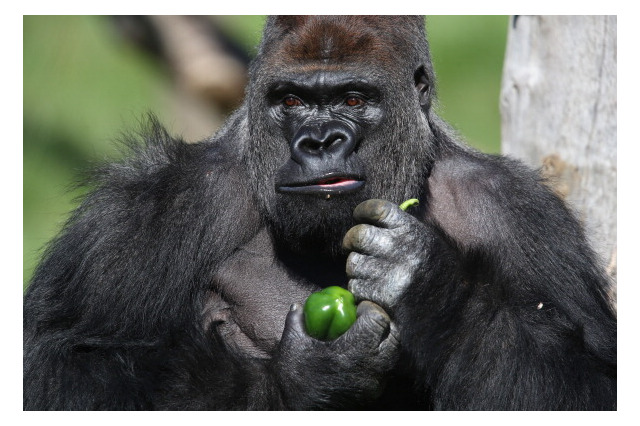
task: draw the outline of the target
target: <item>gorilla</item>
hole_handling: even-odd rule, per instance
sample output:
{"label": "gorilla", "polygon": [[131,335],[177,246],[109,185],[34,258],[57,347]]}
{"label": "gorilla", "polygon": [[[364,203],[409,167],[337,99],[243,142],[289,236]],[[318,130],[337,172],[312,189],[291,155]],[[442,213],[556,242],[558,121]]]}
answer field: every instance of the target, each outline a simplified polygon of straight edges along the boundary
{"label": "gorilla", "polygon": [[[152,116],[142,135],[132,138],[126,159],[100,167],[91,176],[92,189],[47,250],[24,297],[24,410],[273,409],[616,410],[616,317],[606,298],[608,281],[577,220],[534,171],[512,159],[480,153],[462,144],[431,108],[435,95],[434,74],[422,17],[389,16],[305,17],[269,17],[256,59],[252,62],[246,100],[214,137],[192,145],[171,137]],[[343,335],[332,341],[315,340],[305,332],[302,305],[308,295],[332,284],[350,289],[359,303],[356,323]],[[419,198],[420,204],[406,212],[397,206],[407,198]]]}

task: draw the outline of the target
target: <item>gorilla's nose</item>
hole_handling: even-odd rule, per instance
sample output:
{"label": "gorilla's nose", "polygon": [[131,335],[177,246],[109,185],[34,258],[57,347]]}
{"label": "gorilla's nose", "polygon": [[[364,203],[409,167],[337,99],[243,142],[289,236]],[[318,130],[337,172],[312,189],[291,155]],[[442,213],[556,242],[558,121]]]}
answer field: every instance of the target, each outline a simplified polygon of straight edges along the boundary
{"label": "gorilla's nose", "polygon": [[291,154],[293,159],[300,163],[311,161],[316,161],[325,156],[346,158],[355,150],[356,140],[353,130],[339,123],[331,122],[327,122],[320,125],[313,125],[303,126],[296,134],[291,142]]}

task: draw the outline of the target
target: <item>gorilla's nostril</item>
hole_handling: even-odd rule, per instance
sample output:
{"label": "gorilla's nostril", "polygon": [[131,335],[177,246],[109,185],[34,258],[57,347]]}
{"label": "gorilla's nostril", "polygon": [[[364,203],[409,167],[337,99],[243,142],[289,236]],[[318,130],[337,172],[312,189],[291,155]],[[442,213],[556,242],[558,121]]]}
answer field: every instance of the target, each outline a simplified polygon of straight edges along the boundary
{"label": "gorilla's nostril", "polygon": [[304,139],[299,145],[299,149],[306,153],[311,154],[317,153],[319,151],[323,149],[323,143],[319,141],[312,139]]}
{"label": "gorilla's nostril", "polygon": [[344,139],[341,137],[337,137],[330,140],[326,143],[326,148],[328,149],[337,144],[341,143]]}
{"label": "gorilla's nostril", "polygon": [[328,150],[339,145],[346,140],[341,136],[331,137],[324,140],[320,140],[313,138],[305,138],[297,145],[300,150],[308,154],[316,154],[324,150]]}

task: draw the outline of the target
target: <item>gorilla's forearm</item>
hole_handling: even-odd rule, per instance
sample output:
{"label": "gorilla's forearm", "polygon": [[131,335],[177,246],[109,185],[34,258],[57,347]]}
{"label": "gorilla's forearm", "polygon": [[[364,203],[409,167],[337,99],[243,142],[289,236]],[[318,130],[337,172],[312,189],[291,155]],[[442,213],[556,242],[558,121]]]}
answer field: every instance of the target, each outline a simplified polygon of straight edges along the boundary
{"label": "gorilla's forearm", "polygon": [[[419,324],[408,326],[410,330],[421,330],[412,336],[403,336],[404,347],[418,355],[416,361],[424,365],[424,373],[418,374],[434,394],[435,409],[560,409],[611,408],[609,395],[615,393],[616,347],[615,319],[603,293],[607,281],[587,243],[578,223],[559,199],[530,170],[511,160],[461,155],[438,163],[430,179],[431,201],[429,215],[455,250],[456,262],[461,266],[451,269],[452,262],[432,265],[439,270],[425,281],[410,288],[399,311],[401,326],[425,313]],[[462,271],[461,279],[441,279],[455,270]],[[523,393],[530,397],[519,399],[512,396]],[[568,377],[567,370],[576,372]],[[448,330],[440,334],[431,331]]]}
{"label": "gorilla's forearm", "polygon": [[[432,198],[431,214],[435,221],[460,249],[460,256],[467,270],[472,271],[476,282],[496,288],[495,297],[510,301],[510,305],[529,306],[541,312],[552,310],[560,312],[577,327],[584,328],[587,349],[610,361],[615,359],[615,331],[615,318],[604,294],[608,281],[587,241],[582,228],[577,220],[564,204],[540,179],[534,171],[513,160],[498,157],[461,155],[441,162],[435,167],[430,183]],[[462,204],[455,200],[467,200]]]}
{"label": "gorilla's forearm", "polygon": [[[96,347],[91,344],[73,344],[57,335],[30,337],[25,343],[25,358],[23,368],[24,394],[24,410],[148,410],[154,407],[152,393],[143,379],[147,347],[122,349]],[[147,370],[147,377],[154,372]]]}

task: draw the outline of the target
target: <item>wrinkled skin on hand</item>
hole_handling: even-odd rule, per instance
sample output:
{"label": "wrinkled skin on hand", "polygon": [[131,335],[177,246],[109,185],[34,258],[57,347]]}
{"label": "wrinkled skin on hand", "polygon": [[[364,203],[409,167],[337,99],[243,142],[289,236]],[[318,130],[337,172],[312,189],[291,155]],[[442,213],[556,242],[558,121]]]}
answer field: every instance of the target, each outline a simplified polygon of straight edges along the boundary
{"label": "wrinkled skin on hand", "polygon": [[372,199],[359,204],[354,211],[354,217],[359,224],[350,229],[344,237],[343,247],[350,252],[347,260],[346,271],[349,278],[349,289],[358,300],[371,300],[392,313],[402,295],[409,285],[426,274],[429,247],[433,237],[429,227],[401,209],[395,204],[384,200]]}
{"label": "wrinkled skin on hand", "polygon": [[353,408],[353,403],[365,405],[380,395],[384,386],[384,377],[396,364],[399,353],[399,342],[397,332],[384,310],[372,302],[364,301],[358,306],[356,323],[345,333],[333,341],[321,341],[311,337],[305,332],[302,306],[294,305],[288,314],[283,335],[275,361],[276,365],[278,387],[282,393],[281,400],[287,402],[287,409],[332,408],[340,407],[344,403]]}

